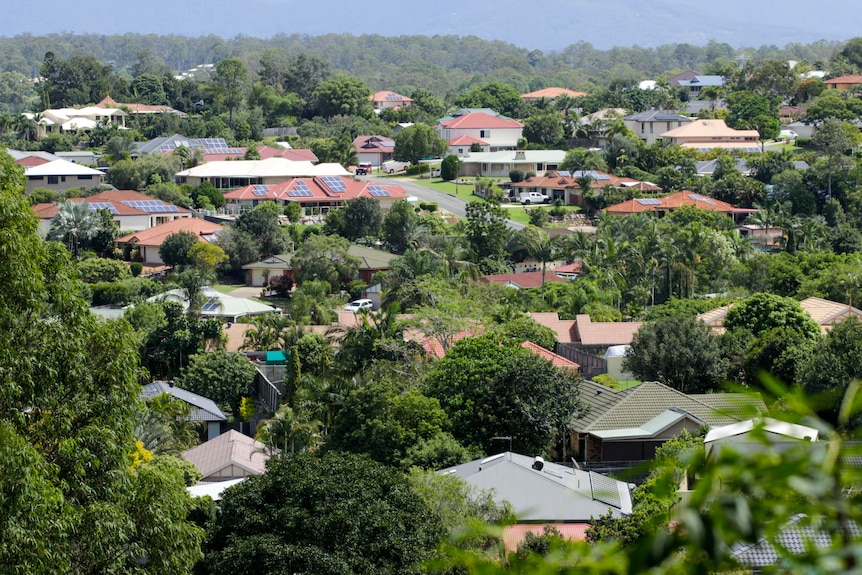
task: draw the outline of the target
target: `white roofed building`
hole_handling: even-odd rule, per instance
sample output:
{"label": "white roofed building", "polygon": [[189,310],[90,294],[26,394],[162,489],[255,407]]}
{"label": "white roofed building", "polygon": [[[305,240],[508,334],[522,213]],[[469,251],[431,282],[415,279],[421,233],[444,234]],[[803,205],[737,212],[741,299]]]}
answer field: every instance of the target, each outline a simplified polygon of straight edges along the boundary
{"label": "white roofed building", "polygon": [[279,157],[272,157],[264,160],[241,160],[208,162],[204,164],[178,172],[175,176],[177,183],[198,186],[205,181],[209,182],[219,189],[230,189],[253,185],[268,185],[280,183],[292,178],[323,176],[349,176],[349,172],[341,164],[331,163],[314,164],[310,161],[294,161]]}

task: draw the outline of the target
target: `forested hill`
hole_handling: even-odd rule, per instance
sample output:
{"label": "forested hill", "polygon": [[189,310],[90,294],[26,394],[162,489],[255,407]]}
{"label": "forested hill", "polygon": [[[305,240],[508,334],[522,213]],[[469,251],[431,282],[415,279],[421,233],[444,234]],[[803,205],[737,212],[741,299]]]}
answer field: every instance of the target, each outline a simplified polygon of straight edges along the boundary
{"label": "forested hill", "polygon": [[736,47],[766,44],[782,45],[792,42],[810,43],[824,37],[830,40],[845,40],[858,34],[858,3],[853,0],[822,0],[815,4],[806,2],[726,0],[718,5],[687,0],[654,0],[648,3],[634,0],[538,0],[527,3],[515,0],[439,0],[425,5],[389,0],[365,3],[348,0],[330,0],[322,4],[284,0],[210,0],[206,2],[175,2],[171,0],[151,0],[143,5],[132,3],[112,3],[109,16],[97,15],[90,10],[69,10],[61,0],[40,0],[36,2],[6,2],[0,20],[0,35],[13,36],[24,33],[43,34],[66,31],[95,32],[104,34],[141,33],[179,34],[197,36],[212,34],[227,38],[239,35],[266,38],[297,33],[313,36],[335,33],[402,35],[453,35],[505,40],[527,49],[558,50],[582,41],[604,49],[616,46],[656,46],[669,43],[705,44],[710,38]]}
{"label": "forested hill", "polygon": [[503,81],[522,92],[551,85],[589,90],[590,83],[605,85],[614,80],[638,81],[689,68],[705,71],[706,64],[760,58],[801,60],[818,67],[840,49],[842,43],[821,41],[810,44],[793,43],[781,48],[774,46],[740,48],[712,41],[702,46],[691,44],[665,44],[651,48],[635,47],[600,50],[588,43],[576,43],[561,51],[548,53],[520,48],[508,42],[483,40],[475,36],[398,36],[331,34],[321,36],[283,35],[265,40],[245,36],[226,39],[213,35],[199,37],[128,34],[110,36],[66,33],[43,36],[24,35],[0,39],[0,72],[16,72],[32,77],[38,74],[46,53],[50,51],[63,60],[74,55],[91,55],[101,62],[111,64],[115,72],[132,76],[132,67],[140,64],[141,54],[157,58],[159,65],[175,72],[237,56],[252,70],[256,69],[264,52],[269,48],[282,48],[288,51],[317,53],[330,61],[334,69],[360,77],[372,90],[426,88],[442,97],[451,91],[461,92],[488,79]]}

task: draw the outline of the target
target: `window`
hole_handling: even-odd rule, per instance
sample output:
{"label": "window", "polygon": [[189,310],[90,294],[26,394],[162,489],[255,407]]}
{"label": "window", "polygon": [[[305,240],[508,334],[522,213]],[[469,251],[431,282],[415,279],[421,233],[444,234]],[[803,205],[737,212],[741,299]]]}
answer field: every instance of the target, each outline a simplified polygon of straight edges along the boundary
{"label": "window", "polygon": [[484,130],[480,130],[480,138],[483,138],[488,137],[488,132],[490,131]]}
{"label": "window", "polygon": [[80,180],[92,180],[93,175],[79,175],[78,178]]}
{"label": "window", "polygon": [[59,183],[59,177],[57,176],[48,176],[47,178],[47,182],[49,185],[53,184],[55,185]]}

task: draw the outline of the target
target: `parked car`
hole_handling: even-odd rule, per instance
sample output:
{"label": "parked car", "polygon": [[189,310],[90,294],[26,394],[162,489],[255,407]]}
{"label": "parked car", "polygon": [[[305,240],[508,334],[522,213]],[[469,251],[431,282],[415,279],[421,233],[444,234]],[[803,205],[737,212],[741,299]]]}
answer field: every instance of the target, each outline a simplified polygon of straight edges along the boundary
{"label": "parked car", "polygon": [[547,195],[536,192],[522,192],[519,196],[519,200],[522,205],[537,204],[542,204],[549,203],[550,199]]}
{"label": "parked car", "polygon": [[373,308],[373,301],[369,299],[359,299],[349,303],[344,307],[344,311],[350,311],[356,313],[364,311],[371,311]]}
{"label": "parked car", "polygon": [[404,162],[392,160],[383,162],[382,167],[385,172],[391,174],[405,170],[410,166],[410,162]]}
{"label": "parked car", "polygon": [[371,174],[373,169],[373,165],[369,162],[361,162],[355,171],[355,175],[366,175]]}

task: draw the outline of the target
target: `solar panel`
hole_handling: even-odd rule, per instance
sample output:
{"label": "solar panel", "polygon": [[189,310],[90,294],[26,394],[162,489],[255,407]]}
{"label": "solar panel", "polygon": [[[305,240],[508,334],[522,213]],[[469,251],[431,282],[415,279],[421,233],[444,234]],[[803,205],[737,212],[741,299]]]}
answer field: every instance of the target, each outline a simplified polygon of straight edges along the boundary
{"label": "solar panel", "polygon": [[220,306],[220,302],[217,300],[211,300],[207,302],[202,306],[202,312],[210,312],[217,311]]}
{"label": "solar panel", "polygon": [[400,95],[393,93],[388,93],[385,98],[386,100],[391,101],[400,101],[403,99]]}
{"label": "solar panel", "polygon": [[203,138],[198,141],[206,148],[228,148],[225,138]]}
{"label": "solar panel", "polygon": [[254,192],[255,191],[261,191],[268,192],[269,190],[269,186],[267,185],[253,185]]}
{"label": "solar panel", "polygon": [[571,177],[571,172],[569,171],[559,171],[557,172],[559,176],[567,177]]}
{"label": "solar panel", "polygon": [[689,198],[690,198],[696,201],[700,201],[711,205],[716,205],[714,201],[712,199],[702,196],[698,194],[689,194]]}
{"label": "solar panel", "polygon": [[168,204],[160,200],[131,200],[127,201],[122,201],[121,203],[130,207],[149,213],[162,212],[178,212],[179,210],[177,206],[170,204]]}
{"label": "solar panel", "polygon": [[266,190],[254,189],[252,193],[253,193],[254,196],[261,197],[265,197],[269,194]]}
{"label": "solar panel", "polygon": [[292,189],[287,192],[287,195],[291,197],[312,197],[313,195],[310,189]]}
{"label": "solar panel", "polygon": [[110,213],[114,214],[118,214],[117,210],[112,203],[108,202],[94,202],[89,204],[91,211],[97,211],[101,209],[107,209]]}
{"label": "solar panel", "polygon": [[390,197],[391,193],[378,185],[373,185],[368,187],[369,192],[371,196],[376,197]]}
{"label": "solar panel", "polygon": [[344,192],[346,189],[346,185],[340,177],[336,176],[323,176],[321,179],[326,186],[333,192]]}
{"label": "solar panel", "polygon": [[301,180],[296,180],[293,187],[294,190],[311,191],[309,187],[307,185],[305,181]]}
{"label": "solar panel", "polygon": [[661,201],[657,199],[653,198],[637,198],[636,200],[639,204],[644,205],[660,205]]}

